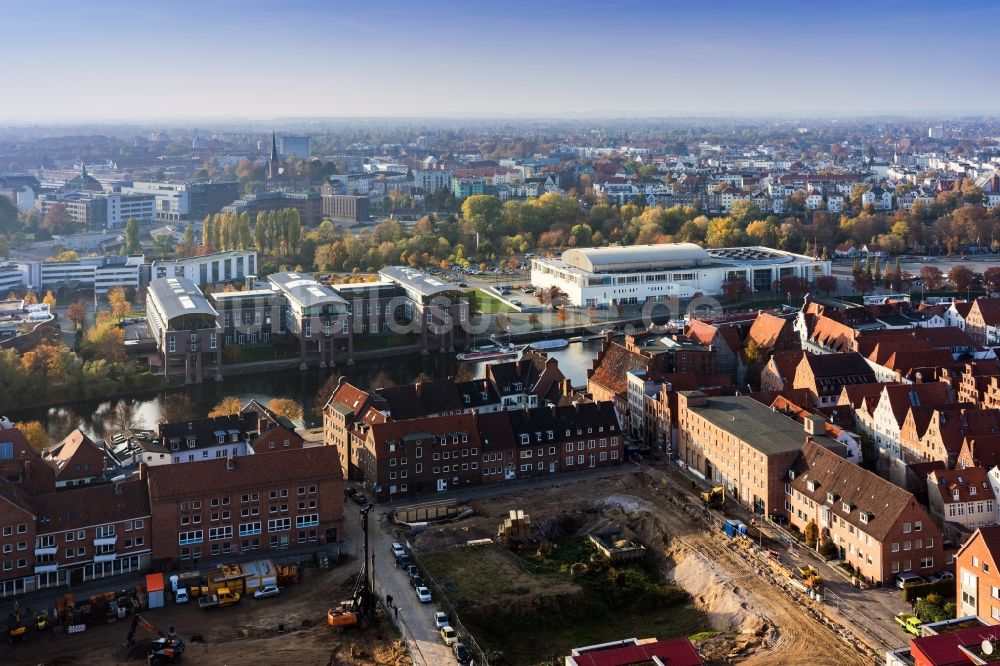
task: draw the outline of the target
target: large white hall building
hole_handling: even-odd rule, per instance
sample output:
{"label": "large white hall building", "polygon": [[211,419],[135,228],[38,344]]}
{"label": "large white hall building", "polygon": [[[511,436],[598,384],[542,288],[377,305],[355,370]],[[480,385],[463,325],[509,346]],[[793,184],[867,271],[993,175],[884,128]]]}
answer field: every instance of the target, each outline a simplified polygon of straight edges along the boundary
{"label": "large white hall building", "polygon": [[543,288],[556,286],[566,293],[571,304],[582,307],[590,307],[599,305],[640,304],[648,300],[665,301],[674,298],[688,299],[698,295],[716,295],[721,293],[724,282],[738,278],[744,278],[752,292],[772,291],[779,278],[790,276],[805,278],[811,283],[816,276],[830,274],[831,261],[764,247],[704,248],[691,243],[665,243],[622,247],[576,248],[564,251],[560,258],[536,258],[532,259],[531,282],[533,286]]}

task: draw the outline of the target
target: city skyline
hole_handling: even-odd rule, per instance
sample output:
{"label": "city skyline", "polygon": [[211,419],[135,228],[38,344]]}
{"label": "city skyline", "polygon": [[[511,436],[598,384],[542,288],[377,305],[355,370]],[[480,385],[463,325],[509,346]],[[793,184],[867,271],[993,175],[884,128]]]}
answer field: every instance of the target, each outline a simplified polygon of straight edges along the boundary
{"label": "city skyline", "polygon": [[0,112],[0,120],[17,123],[175,119],[222,119],[396,117],[554,117],[968,115],[1000,113],[1000,91],[983,83],[991,80],[991,31],[1000,9],[982,2],[884,4],[876,12],[858,2],[805,7],[797,3],[715,3],[710,9],[672,3],[627,2],[614,7],[590,2],[525,7],[475,6],[443,1],[415,7],[394,1],[365,7],[294,0],[277,9],[259,0],[202,5],[183,1],[164,6],[138,6],[115,1],[82,6],[60,0],[19,7],[5,16],[8,32],[0,48],[5,61],[23,63],[7,72],[8,89],[19,91]]}

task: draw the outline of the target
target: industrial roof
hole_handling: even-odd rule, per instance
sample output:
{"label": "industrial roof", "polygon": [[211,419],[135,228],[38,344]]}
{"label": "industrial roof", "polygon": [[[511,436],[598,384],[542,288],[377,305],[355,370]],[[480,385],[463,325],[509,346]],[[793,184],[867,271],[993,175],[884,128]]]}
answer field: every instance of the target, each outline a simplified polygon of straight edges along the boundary
{"label": "industrial roof", "polygon": [[415,269],[403,266],[390,266],[380,270],[379,275],[408,289],[416,292],[423,296],[430,296],[463,290],[456,286],[441,280]]}
{"label": "industrial roof", "polygon": [[215,318],[218,313],[211,305],[200,290],[192,281],[182,277],[156,278],[149,283],[148,291],[159,305],[167,320],[186,315],[206,315]]}
{"label": "industrial roof", "polygon": [[347,305],[347,301],[327,285],[322,284],[308,275],[292,272],[288,273],[276,273],[268,276],[269,281],[284,293],[286,297],[303,307],[319,306],[330,303]]}
{"label": "industrial roof", "polygon": [[[767,455],[772,455],[801,449],[807,436],[802,424],[748,396],[710,396],[706,405],[689,405],[689,409],[717,427],[734,435],[758,451]],[[824,446],[834,446],[833,442],[824,436],[812,435],[813,439]],[[691,392],[698,396],[699,392]]]}
{"label": "industrial roof", "polygon": [[782,263],[791,262],[797,259],[809,259],[803,255],[797,255],[759,246],[749,247],[715,248],[707,250],[707,254],[716,260],[725,262],[742,263],[760,262],[773,263]]}
{"label": "industrial roof", "polygon": [[709,253],[698,245],[691,243],[663,243],[620,247],[616,246],[596,248],[573,248],[562,253],[562,261],[573,267],[594,273],[628,270],[689,267],[708,264],[711,260]]}

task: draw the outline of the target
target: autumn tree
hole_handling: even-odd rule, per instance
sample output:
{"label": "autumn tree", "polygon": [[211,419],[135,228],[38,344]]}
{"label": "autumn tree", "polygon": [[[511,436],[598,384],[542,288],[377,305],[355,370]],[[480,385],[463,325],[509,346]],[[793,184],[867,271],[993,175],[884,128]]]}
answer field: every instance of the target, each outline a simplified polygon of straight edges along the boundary
{"label": "autumn tree", "polygon": [[301,405],[297,402],[291,399],[285,398],[274,398],[267,403],[267,408],[279,416],[285,417],[292,421],[297,421],[301,419],[303,415],[303,410]]}
{"label": "autumn tree", "polygon": [[81,352],[85,358],[92,359],[99,359],[111,362],[123,362],[126,358],[124,343],[124,330],[116,325],[107,315],[97,317],[95,325],[88,329],[84,337]]}
{"label": "autumn tree", "polygon": [[724,296],[731,301],[741,301],[749,291],[749,286],[746,279],[741,277],[736,277],[728,280],[723,284],[722,289]]}
{"label": "autumn tree", "polygon": [[750,339],[744,348],[745,377],[747,382],[756,390],[760,387],[761,374],[766,360],[765,356],[754,340]]}
{"label": "autumn tree", "polygon": [[38,303],[37,295],[32,291],[28,291],[25,295],[23,301],[25,305],[32,305]]}
{"label": "autumn tree", "polygon": [[868,293],[874,290],[874,281],[871,275],[864,271],[860,271],[853,275],[852,286],[855,291],[859,292],[863,295]]}
{"label": "autumn tree", "polygon": [[952,283],[958,292],[970,290],[976,275],[968,268],[964,266],[958,265],[952,268],[948,274],[948,281]]}
{"label": "autumn tree", "polygon": [[130,401],[122,399],[117,402],[109,418],[109,424],[114,432],[122,432],[131,431],[142,427],[142,423],[136,412],[134,404]]}
{"label": "autumn tree", "polygon": [[787,294],[790,299],[798,299],[809,292],[809,282],[804,278],[796,276],[784,276],[775,281],[774,289],[780,294]]}
{"label": "autumn tree", "polygon": [[993,266],[985,270],[982,275],[982,281],[983,287],[992,293],[1000,292],[1000,266]]}
{"label": "autumn tree", "polygon": [[111,310],[112,315],[117,321],[121,321],[131,314],[131,303],[127,301],[127,297],[123,288],[119,287],[114,287],[108,291],[107,297]]}
{"label": "autumn tree", "polygon": [[922,281],[927,290],[932,291],[940,290],[943,286],[944,280],[941,270],[935,266],[923,266],[921,270],[920,275]]}
{"label": "autumn tree", "polygon": [[238,398],[233,396],[229,396],[224,398],[212,408],[208,415],[209,418],[220,416],[226,416],[239,413],[242,408],[242,401]]}
{"label": "autumn tree", "polygon": [[18,429],[33,450],[40,452],[51,444],[49,436],[44,426],[38,421],[30,421],[18,425]]}
{"label": "autumn tree", "polygon": [[380,370],[372,380],[369,386],[370,391],[384,388],[390,388],[396,386],[396,384],[388,374],[384,370]]}
{"label": "autumn tree", "polygon": [[43,304],[48,305],[49,309],[53,309],[56,307],[57,301],[55,296],[51,290],[48,290],[45,295],[42,301]]}
{"label": "autumn tree", "polygon": [[85,322],[87,309],[86,308],[86,303],[82,298],[68,306],[66,313],[67,318],[74,323],[76,330],[82,330]]}
{"label": "autumn tree", "polygon": [[170,394],[163,399],[160,412],[160,423],[170,423],[188,421],[195,418],[195,406],[193,401],[186,394],[178,392]]}
{"label": "autumn tree", "polygon": [[815,282],[817,289],[825,293],[829,296],[838,289],[838,280],[836,276],[832,275],[821,275],[816,277]]}
{"label": "autumn tree", "polygon": [[807,547],[812,548],[815,546],[819,537],[819,531],[818,527],[814,521],[810,520],[805,527],[804,532],[804,536]]}

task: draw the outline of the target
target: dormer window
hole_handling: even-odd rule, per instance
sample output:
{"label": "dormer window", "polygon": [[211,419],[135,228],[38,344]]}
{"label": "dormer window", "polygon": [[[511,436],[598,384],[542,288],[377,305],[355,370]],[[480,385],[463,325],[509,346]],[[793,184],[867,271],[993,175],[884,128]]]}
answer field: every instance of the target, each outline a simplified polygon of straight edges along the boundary
{"label": "dormer window", "polygon": [[862,512],[858,515],[860,515],[860,519],[863,524],[868,524],[869,520],[873,517],[872,516],[869,512]]}
{"label": "dormer window", "polygon": [[953,500],[958,501],[960,498],[960,492],[958,489],[954,489],[952,494],[953,498]]}
{"label": "dormer window", "polygon": [[549,440],[553,440],[554,438],[554,433],[552,430],[548,430],[546,434],[547,434],[547,439]]}
{"label": "dormer window", "polygon": [[977,490],[975,486],[970,486],[969,491],[969,492],[971,496],[975,496],[977,494]]}
{"label": "dormer window", "polygon": [[463,399],[465,404],[469,404],[471,403],[471,399],[469,395],[467,394],[463,394]]}
{"label": "dormer window", "polygon": [[530,443],[530,437],[531,436],[526,433],[522,433],[521,435],[520,433],[520,444],[525,445]]}
{"label": "dormer window", "polygon": [[790,480],[794,480],[796,475],[795,471],[793,470],[789,470],[788,473],[788,477]]}
{"label": "dormer window", "polygon": [[837,499],[838,498],[836,494],[832,492],[828,492],[826,498],[827,496],[827,502],[831,504],[833,504]]}
{"label": "dormer window", "polygon": [[842,504],[842,508],[844,512],[849,514],[852,510],[852,508],[853,508],[851,504],[847,502],[843,502]]}
{"label": "dormer window", "polygon": [[810,492],[814,492],[818,486],[818,483],[814,480],[809,480],[807,483],[807,487]]}

